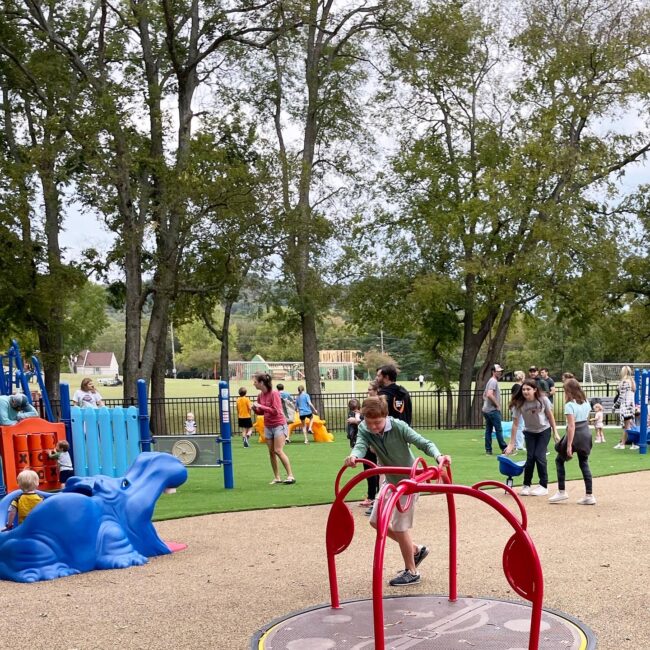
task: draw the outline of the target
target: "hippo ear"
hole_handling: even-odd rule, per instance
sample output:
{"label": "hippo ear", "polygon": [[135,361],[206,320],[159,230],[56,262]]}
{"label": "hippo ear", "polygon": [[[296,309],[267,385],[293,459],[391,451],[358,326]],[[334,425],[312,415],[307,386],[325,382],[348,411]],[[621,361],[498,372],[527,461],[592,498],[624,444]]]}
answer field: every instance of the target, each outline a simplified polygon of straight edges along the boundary
{"label": "hippo ear", "polygon": [[62,492],[71,492],[84,494],[88,496],[92,496],[94,491],[95,479],[94,477],[72,477],[67,480]]}

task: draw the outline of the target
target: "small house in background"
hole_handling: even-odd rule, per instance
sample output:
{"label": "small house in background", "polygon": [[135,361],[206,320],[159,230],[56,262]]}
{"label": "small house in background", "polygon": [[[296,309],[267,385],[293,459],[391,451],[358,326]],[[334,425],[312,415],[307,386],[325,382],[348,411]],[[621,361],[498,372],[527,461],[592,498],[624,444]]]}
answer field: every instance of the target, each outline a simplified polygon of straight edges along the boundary
{"label": "small house in background", "polygon": [[73,372],[77,374],[88,375],[109,375],[114,376],[118,374],[119,370],[119,366],[114,353],[110,352],[93,352],[89,350],[83,350],[77,356],[73,366]]}

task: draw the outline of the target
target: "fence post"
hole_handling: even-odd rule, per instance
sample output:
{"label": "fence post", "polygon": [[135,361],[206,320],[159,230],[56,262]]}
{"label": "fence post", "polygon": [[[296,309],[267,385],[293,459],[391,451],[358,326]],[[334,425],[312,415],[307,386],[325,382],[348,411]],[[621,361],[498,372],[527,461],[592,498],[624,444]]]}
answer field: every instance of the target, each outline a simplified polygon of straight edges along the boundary
{"label": "fence post", "polygon": [[227,381],[219,381],[219,388],[220,433],[223,455],[224,479],[224,487],[231,490],[234,486],[234,475],[232,459],[232,446],[230,416],[230,409],[229,386]]}

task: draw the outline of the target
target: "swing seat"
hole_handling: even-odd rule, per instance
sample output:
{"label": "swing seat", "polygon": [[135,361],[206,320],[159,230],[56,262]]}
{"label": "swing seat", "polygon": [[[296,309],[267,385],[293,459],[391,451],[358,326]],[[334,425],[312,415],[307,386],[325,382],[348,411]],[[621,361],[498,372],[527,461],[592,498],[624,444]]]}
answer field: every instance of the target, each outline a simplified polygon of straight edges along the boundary
{"label": "swing seat", "polygon": [[513,487],[513,478],[522,474],[524,470],[525,462],[524,460],[520,461],[515,461],[505,455],[502,454],[497,456],[497,458],[499,465],[499,470],[501,474],[507,477],[506,483],[509,487]]}

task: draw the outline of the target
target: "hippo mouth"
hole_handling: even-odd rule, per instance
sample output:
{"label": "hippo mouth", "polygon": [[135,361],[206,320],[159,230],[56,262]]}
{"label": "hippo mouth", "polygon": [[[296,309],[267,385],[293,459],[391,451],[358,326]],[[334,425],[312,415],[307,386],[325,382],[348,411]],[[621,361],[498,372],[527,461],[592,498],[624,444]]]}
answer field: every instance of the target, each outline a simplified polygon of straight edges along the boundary
{"label": "hippo mouth", "polygon": [[120,522],[134,548],[141,554],[149,557],[169,553],[169,548],[160,538],[151,520],[159,498],[163,493],[172,494],[187,480],[187,470],[178,459],[168,454],[156,452],[142,452],[124,477],[114,478],[106,476],[84,477],[73,477],[67,480],[64,492],[77,492],[99,500],[105,513],[109,518]]}

